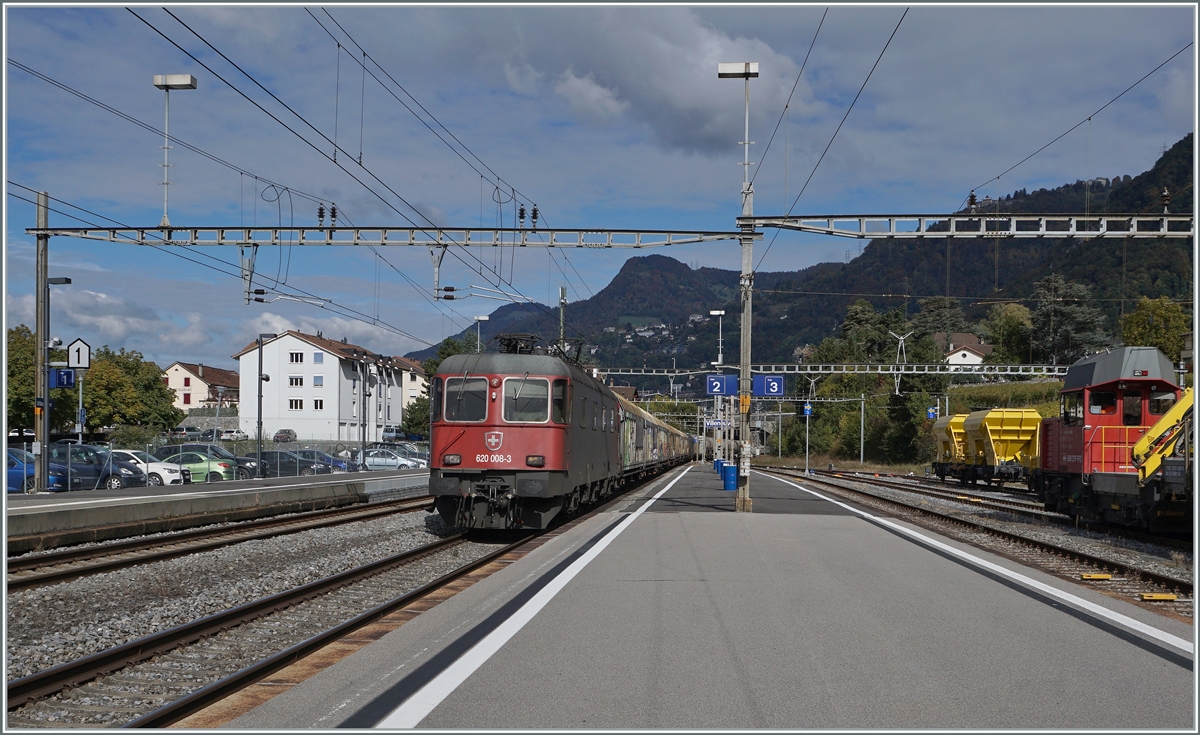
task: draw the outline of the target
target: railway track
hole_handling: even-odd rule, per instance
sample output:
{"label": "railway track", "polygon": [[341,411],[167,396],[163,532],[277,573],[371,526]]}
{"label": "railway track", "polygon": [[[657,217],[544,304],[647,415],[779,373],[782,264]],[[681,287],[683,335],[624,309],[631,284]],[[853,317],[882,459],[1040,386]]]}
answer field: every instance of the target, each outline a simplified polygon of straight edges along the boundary
{"label": "railway track", "polygon": [[840,478],[806,476],[802,473],[774,470],[774,474],[795,478],[830,489],[836,494],[892,511],[899,510],[911,520],[933,522],[935,530],[944,533],[952,529],[952,535],[1025,564],[1076,582],[1085,581],[1105,591],[1141,604],[1154,603],[1153,609],[1167,608],[1189,620],[1193,614],[1193,585],[1188,572],[1181,570],[1177,577],[1140,567],[1136,563],[1123,562],[1027,535],[998,528],[962,513],[943,512],[849,486],[849,482],[872,484],[869,478],[845,476]]}
{"label": "railway track", "polygon": [[361,521],[397,513],[412,512],[430,507],[433,499],[426,497],[368,505],[324,510],[176,533],[30,555],[8,559],[6,585],[9,592],[68,581],[86,576],[174,558],[252,540],[271,538],[307,530]]}
{"label": "railway track", "polygon": [[[206,716],[204,710],[271,674],[320,650],[324,665],[331,665],[355,647],[354,642],[329,649],[328,645],[368,626],[375,632],[371,640],[400,625],[423,607],[427,608],[601,512],[627,495],[623,493],[550,529],[503,546],[479,544],[460,534],[277,594],[269,596],[8,682],[9,727],[165,727],[189,717],[185,726],[218,727],[262,700],[251,696],[246,704],[218,707],[219,717]],[[447,570],[447,557],[468,548],[470,559]],[[414,573],[409,571],[423,559],[434,564],[438,573]]]}
{"label": "railway track", "polygon": [[997,497],[998,493],[1014,492],[1001,486],[988,490],[975,490],[969,485],[951,488],[925,483],[920,480],[894,480],[867,474],[818,470],[817,475],[829,478],[841,477],[858,482],[944,499],[970,502],[981,507],[1062,525],[1075,527],[1189,552],[1193,550],[1192,540],[1147,533],[1125,527],[1088,523],[1077,524],[1075,520],[1063,514],[1046,511],[1040,502],[1011,497]]}
{"label": "railway track", "polygon": [[[280,593],[262,598],[8,683],[9,726],[108,726],[132,724],[149,728],[164,725],[281,667],[338,637],[394,610],[508,552],[523,541],[499,549],[478,551],[483,545],[470,543],[459,534]],[[413,574],[412,567],[417,561],[438,557],[442,566],[463,553],[465,545],[476,549],[467,563],[456,563],[449,573]]]}

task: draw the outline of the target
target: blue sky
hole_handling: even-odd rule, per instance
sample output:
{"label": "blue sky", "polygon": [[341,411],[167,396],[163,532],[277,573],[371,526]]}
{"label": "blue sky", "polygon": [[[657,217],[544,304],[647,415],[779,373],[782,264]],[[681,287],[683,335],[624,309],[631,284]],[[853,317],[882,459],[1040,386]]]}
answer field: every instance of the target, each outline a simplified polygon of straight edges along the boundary
{"label": "blue sky", "polygon": [[[976,185],[981,196],[1142,171],[1195,126],[1195,45],[1044,152],[994,182],[990,180],[1087,117],[1195,38],[1195,6],[920,6],[911,8],[822,162],[813,169],[906,7],[831,5],[798,84],[797,75],[827,6],[523,7],[326,6],[304,7],[184,6],[133,8],[149,25],[122,7],[5,7],[5,168],[5,316],[7,325],[33,323],[34,212],[26,186],[127,225],[156,226],[162,215],[161,137],[14,67],[16,61],[161,131],[164,94],[151,85],[153,74],[192,73],[199,89],[172,94],[170,134],[240,168],[294,190],[274,201],[262,183],[177,145],[171,152],[170,218],[173,225],[316,224],[316,198],[337,203],[343,224],[406,225],[403,215],[445,226],[512,226],[512,205],[496,206],[515,187],[522,202],[538,205],[544,227],[732,230],[740,206],[744,84],[715,76],[719,61],[759,61],[762,75],[751,83],[751,161],[759,161],[795,84],[790,106],[761,166],[755,164],[756,214],[782,214],[813,175],[793,211],[804,214],[932,213],[956,210]],[[260,248],[258,272],[367,316],[365,321],[294,300],[244,305],[239,279],[177,256],[218,264],[201,255],[55,237],[51,244],[51,274],[74,279],[52,292],[52,333],[140,351],[163,366],[176,360],[234,367],[231,355],[260,332],[293,328],[351,340],[385,354],[402,354],[453,334],[502,304],[481,298],[434,304],[428,251],[395,247],[375,253],[352,248]],[[572,251],[552,262],[543,249],[505,254],[503,290],[547,303],[566,281],[573,302],[600,290],[636,251]],[[857,242],[780,234],[761,269],[792,270],[858,253]],[[442,285],[496,287],[498,252],[446,256]],[[736,269],[740,261],[735,242],[655,250],[691,264]],[[480,160],[435,138],[414,99]],[[339,162],[360,178],[379,177],[373,194],[330,161],[336,129]],[[226,79],[313,144],[307,144],[216,76]],[[209,248],[205,254],[236,264],[234,248]],[[235,63],[292,109],[273,100],[230,63]],[[162,37],[154,27],[211,67],[208,71]],[[85,224],[53,211],[51,225]],[[374,316],[410,336],[369,323]],[[97,220],[55,202],[54,208]]]}

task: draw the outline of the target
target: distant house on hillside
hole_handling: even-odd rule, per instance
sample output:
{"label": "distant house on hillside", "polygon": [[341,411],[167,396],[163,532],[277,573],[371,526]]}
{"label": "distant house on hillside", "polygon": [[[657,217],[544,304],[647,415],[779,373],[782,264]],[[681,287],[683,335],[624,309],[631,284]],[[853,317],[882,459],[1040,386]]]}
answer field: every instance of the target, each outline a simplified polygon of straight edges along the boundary
{"label": "distant house on hillside", "polygon": [[627,386],[610,386],[610,388],[613,392],[631,402],[640,400],[640,395],[635,387]]}
{"label": "distant house on hillside", "polygon": [[934,333],[934,340],[944,354],[944,362],[956,365],[967,365],[982,364],[987,356],[994,352],[994,346],[983,344],[977,335],[970,333]]}
{"label": "distant house on hillside", "polygon": [[[176,361],[163,371],[163,380],[167,387],[175,391],[174,407],[186,411],[193,408],[208,408],[215,407],[219,399],[223,408],[238,405],[240,381],[238,372],[197,364]],[[218,387],[225,389],[219,392]]]}

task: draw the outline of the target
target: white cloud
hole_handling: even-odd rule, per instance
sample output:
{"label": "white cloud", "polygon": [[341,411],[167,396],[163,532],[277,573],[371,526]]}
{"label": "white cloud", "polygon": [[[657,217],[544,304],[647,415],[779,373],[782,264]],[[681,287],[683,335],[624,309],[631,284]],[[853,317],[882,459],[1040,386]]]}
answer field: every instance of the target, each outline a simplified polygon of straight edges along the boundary
{"label": "white cloud", "polygon": [[511,90],[522,95],[532,96],[537,93],[540,85],[546,75],[535,69],[526,62],[504,62],[504,74]]}
{"label": "white cloud", "polygon": [[567,100],[572,110],[582,118],[595,122],[618,116],[629,108],[629,103],[618,99],[616,92],[597,84],[591,72],[584,77],[575,76],[573,70],[569,69],[561,75],[559,84],[555,88],[555,92]]}

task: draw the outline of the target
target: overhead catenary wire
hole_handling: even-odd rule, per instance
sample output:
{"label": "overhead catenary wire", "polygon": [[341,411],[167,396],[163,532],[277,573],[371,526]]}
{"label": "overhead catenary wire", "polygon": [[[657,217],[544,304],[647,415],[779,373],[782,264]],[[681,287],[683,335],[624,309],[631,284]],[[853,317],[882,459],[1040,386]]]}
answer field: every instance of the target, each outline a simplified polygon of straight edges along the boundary
{"label": "overhead catenary wire", "polygon": [[[784,217],[790,216],[796,205],[804,193],[816,172],[862,93],[906,16],[909,8],[906,8],[861,86],[859,90],[833,134],[806,181],[788,209]],[[777,229],[771,241],[754,269],[754,273],[758,271],[778,236],[780,231]]]}
{"label": "overhead catenary wire", "polygon": [[[481,226],[482,224],[482,182],[488,177],[466,158],[461,151],[465,152],[493,177],[489,182],[497,189],[508,188],[516,200],[537,207],[537,202],[510,184],[467,146],[399,82],[373,57],[369,54],[346,28],[323,7],[322,11],[363,55],[363,59],[368,60],[393,84],[403,93],[459,147],[453,145],[411,107],[396,95],[374,72],[368,71],[364,62],[363,67],[364,75],[368,73],[398,102],[481,177]],[[308,13],[322,30],[336,43],[342,43],[312,12],[306,9]],[[580,277],[585,289],[594,296],[594,290]],[[493,272],[499,275],[501,269],[498,263],[494,265]],[[549,221],[543,213],[542,220],[548,225]],[[503,255],[499,252],[496,255],[497,261]]]}
{"label": "overhead catenary wire", "polygon": [[[304,302],[331,311],[339,316],[373,325],[428,346],[434,345],[428,341],[381,320],[374,320],[364,313],[294,286],[275,281],[277,287],[283,287],[292,292],[290,295],[302,301],[304,297],[326,302],[329,306],[305,300]],[[226,275],[241,279],[241,271],[238,265],[196,250],[188,251],[205,257],[229,268],[227,270],[188,256],[180,252],[176,248],[144,243],[154,249]],[[106,220],[124,228],[128,225],[57,198],[50,197],[50,199],[91,215]],[[66,211],[52,208],[51,211],[76,220],[93,227],[103,226]],[[37,201],[12,192],[7,192],[9,196],[37,206]],[[36,193],[34,189],[10,180],[8,184]],[[268,276],[262,276],[265,280],[274,281]],[[129,244],[136,244],[131,238]]]}
{"label": "overhead catenary wire", "polygon": [[[242,201],[241,186],[242,177],[250,177],[254,182],[254,195],[252,200],[254,205],[253,224],[257,226],[256,216],[260,182],[265,185],[263,191],[273,188],[281,191],[286,190],[290,196],[294,195],[316,204],[321,204],[325,201],[323,197],[280,183],[248,170],[179,138],[169,134],[168,139],[174,144],[191,151],[215,163],[238,173],[239,179],[240,202]],[[87,95],[65,84],[10,58],[7,63],[34,77],[158,136],[164,135],[161,130],[122,111]],[[439,302],[429,298],[426,290],[389,262],[389,266],[398,273],[424,298],[440,311],[447,307]],[[343,209],[342,218],[350,222]],[[462,314],[458,317],[465,319]]]}
{"label": "overhead catenary wire", "polygon": [[1186,50],[1192,46],[1194,42],[1189,42],[1153,69],[1095,111],[1067,130],[999,174],[973,188],[979,189],[1009,173],[1017,168],[1087,122],[1125,95]]}
{"label": "overhead catenary wire", "polygon": [[[765,160],[774,139],[789,110],[791,102],[812,51],[829,9],[826,8],[819,23],[797,76],[780,116],[764,150],[754,174],[751,178],[751,184],[753,184],[758,174],[762,169],[762,165]],[[785,136],[787,131],[785,127]]]}
{"label": "overhead catenary wire", "polygon": [[[129,8],[125,8],[132,14],[161,37],[208,71],[238,94],[282,126],[340,169],[356,182],[415,227],[423,228],[343,165],[269,111],[147,20]],[[271,97],[327,142],[333,144],[331,139],[260,83],[251,75],[227,57],[210,42],[168,10],[163,10],[218,55]],[[437,227],[432,221],[368,168],[360,165],[361,169],[385,189],[427,222],[429,227]],[[465,265],[470,267],[454,248],[446,248],[448,252]],[[482,261],[468,248],[463,247],[465,253],[482,265]],[[530,301],[517,289],[509,285],[522,300]],[[547,309],[533,302],[549,316],[554,315]],[[450,244],[462,245],[451,240]]]}

